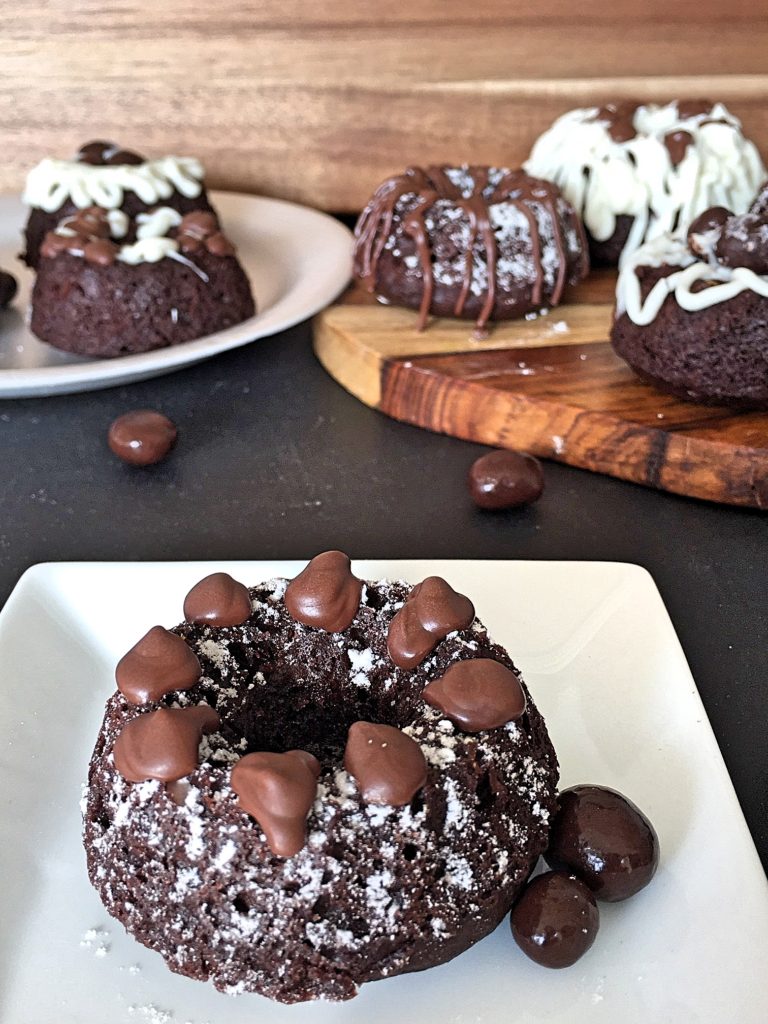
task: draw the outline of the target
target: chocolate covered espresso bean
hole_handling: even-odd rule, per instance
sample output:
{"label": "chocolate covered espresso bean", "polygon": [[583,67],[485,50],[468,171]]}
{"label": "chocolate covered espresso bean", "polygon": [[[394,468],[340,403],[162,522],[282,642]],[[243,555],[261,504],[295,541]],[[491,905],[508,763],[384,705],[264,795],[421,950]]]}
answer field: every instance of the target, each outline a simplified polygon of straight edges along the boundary
{"label": "chocolate covered espresso bean", "polygon": [[143,409],[129,412],[115,419],[109,428],[108,443],[112,452],[125,462],[132,465],[145,466],[157,463],[167,456],[177,441],[177,429],[174,423],[164,415],[153,410]]}
{"label": "chocolate covered espresso bean", "polygon": [[468,479],[469,490],[473,501],[480,508],[491,510],[510,509],[534,502],[541,496],[544,486],[542,467],[538,460],[529,454],[500,449],[488,453],[475,460],[470,469]]}

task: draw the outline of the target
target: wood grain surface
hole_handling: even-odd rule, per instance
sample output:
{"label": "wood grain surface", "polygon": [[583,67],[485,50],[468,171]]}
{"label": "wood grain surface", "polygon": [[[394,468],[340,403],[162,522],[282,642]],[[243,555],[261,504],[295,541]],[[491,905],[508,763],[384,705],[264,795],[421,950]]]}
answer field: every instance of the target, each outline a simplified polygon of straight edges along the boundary
{"label": "wood grain surface", "polygon": [[612,311],[613,272],[597,272],[547,315],[531,321],[510,321],[496,326],[487,341],[473,341],[471,322],[434,319],[426,331],[418,333],[414,311],[376,305],[367,294],[353,289],[343,302],[324,311],[315,320],[315,350],[322,364],[335,379],[364,402],[397,419],[443,433],[496,446],[525,450],[579,467],[680,494],[735,505],[768,508],[768,413],[743,412],[682,402],[639,381],[607,343]]}
{"label": "wood grain surface", "polygon": [[380,179],[412,162],[466,161],[517,164],[524,159],[534,138],[561,112],[577,104],[631,97],[660,100],[704,95],[723,100],[743,119],[746,130],[768,151],[768,21],[766,0],[733,2],[649,0],[645,3],[555,0],[471,4],[450,0],[382,4],[361,0],[264,0],[260,3],[136,0],[106,4],[101,0],[33,0],[3,7],[0,46],[0,190],[19,190],[27,169],[45,155],[70,155],[84,139],[102,136],[152,154],[170,151],[202,155],[213,185],[292,198],[331,210],[358,210]]}

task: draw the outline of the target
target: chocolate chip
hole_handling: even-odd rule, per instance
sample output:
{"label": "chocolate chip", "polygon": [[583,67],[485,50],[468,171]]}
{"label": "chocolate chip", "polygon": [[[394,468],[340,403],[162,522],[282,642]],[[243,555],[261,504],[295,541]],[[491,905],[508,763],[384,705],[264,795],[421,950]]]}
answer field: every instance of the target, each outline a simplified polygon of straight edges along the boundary
{"label": "chocolate chip", "polygon": [[685,120],[695,117],[708,114],[712,111],[713,105],[710,100],[700,99],[677,100],[677,104],[678,116],[680,120]]}
{"label": "chocolate chip", "polygon": [[444,675],[429,682],[422,693],[428,704],[438,709],[463,730],[472,733],[493,729],[520,718],[526,709],[526,698],[517,676],[503,665],[491,659],[477,658],[457,662],[450,666]]}
{"label": "chocolate chip", "polygon": [[594,898],[588,887],[575,876],[559,872],[548,872],[535,877],[526,887],[512,911],[510,919],[512,933],[517,944],[530,959],[543,966],[557,969],[571,966],[587,952],[594,942],[599,928],[599,912]]}
{"label": "chocolate chip", "polygon": [[206,239],[219,231],[219,227],[216,215],[209,211],[197,210],[185,214],[179,225],[178,235],[185,235],[198,240]]}
{"label": "chocolate chip", "polygon": [[723,265],[733,268],[746,268],[758,275],[768,275],[768,212],[762,214],[751,212],[742,215],[730,217],[725,223],[719,238],[715,244],[715,255]]}
{"label": "chocolate chip", "polygon": [[161,413],[146,408],[126,413],[114,420],[109,429],[108,436],[108,444],[113,453],[129,464],[140,466],[156,464],[166,457],[177,442],[177,429],[174,423]]}
{"label": "chocolate chip", "polygon": [[58,234],[52,230],[46,233],[40,248],[40,253],[43,258],[55,258],[62,253],[70,251],[75,252],[82,251],[84,247],[87,243],[87,239],[81,236],[66,236]]}
{"label": "chocolate chip", "polygon": [[206,239],[206,248],[212,254],[219,257],[232,256],[235,252],[235,247],[226,237],[222,232],[218,231]]}
{"label": "chocolate chip", "polygon": [[648,818],[629,800],[614,790],[599,786],[581,785],[565,790],[559,795],[559,810],[552,822],[549,847],[544,856],[550,866],[574,872],[586,883],[598,899],[613,902],[625,900],[647,885],[655,873],[659,859],[658,837]]}
{"label": "chocolate chip", "polygon": [[359,721],[350,726],[344,757],[344,767],[355,779],[365,801],[377,805],[400,806],[410,803],[416,793],[426,783],[427,767],[423,752],[417,742],[395,727]]}
{"label": "chocolate chip", "polygon": [[107,154],[117,151],[117,145],[111,142],[99,140],[95,140],[83,145],[76,155],[76,160],[80,162],[99,166],[104,166],[107,162]]}
{"label": "chocolate chip", "polygon": [[152,779],[167,782],[172,782],[187,776],[199,766],[199,746],[202,735],[217,730],[221,722],[218,715],[208,704],[180,709],[162,708],[139,716],[128,723],[117,738],[113,751],[115,766],[120,774],[128,781],[139,782]]}
{"label": "chocolate chip", "polygon": [[668,152],[672,166],[677,167],[683,160],[688,150],[688,148],[693,142],[693,136],[688,132],[684,130],[676,130],[665,135],[664,140],[664,144]]}
{"label": "chocolate chip", "polygon": [[13,275],[4,271],[0,271],[0,309],[5,308],[12,300],[16,294],[17,290],[17,282]]}
{"label": "chocolate chip", "polygon": [[209,626],[234,626],[242,624],[250,617],[252,609],[248,589],[241,583],[235,580],[228,573],[218,572],[205,577],[190,590],[184,601],[184,613],[186,621]]}
{"label": "chocolate chip", "polygon": [[451,632],[467,628],[474,620],[474,607],[469,599],[458,593],[442,578],[432,576],[413,588],[405,604],[395,615],[390,624],[387,641],[390,656],[397,666],[406,669],[414,668],[436,647],[437,643]]}
{"label": "chocolate chip", "polygon": [[106,163],[109,165],[130,165],[137,166],[142,164],[146,161],[144,157],[130,150],[119,149],[109,154]]}
{"label": "chocolate chip", "polygon": [[704,211],[691,222],[688,230],[687,241],[691,251],[707,261],[714,253],[714,247],[720,236],[725,223],[732,215],[731,211],[723,207],[713,207]]}
{"label": "chocolate chip", "polygon": [[362,581],[352,574],[349,557],[342,552],[333,550],[322,553],[313,558],[299,575],[289,583],[285,593],[285,605],[290,615],[298,622],[330,632],[341,632],[349,626],[357,614],[361,599]]}
{"label": "chocolate chip", "polygon": [[198,681],[201,673],[201,667],[197,656],[181,637],[160,626],[154,626],[125,654],[116,667],[116,679],[119,690],[128,701],[137,705],[157,701],[172,691],[188,689]]}
{"label": "chocolate chip", "polygon": [[501,449],[486,453],[475,461],[470,468],[468,479],[469,490],[473,501],[480,508],[494,510],[514,508],[537,501],[544,489],[544,478],[540,462],[530,454]]}
{"label": "chocolate chip", "polygon": [[306,821],[315,799],[320,765],[314,756],[303,750],[293,750],[285,753],[257,752],[243,756],[232,769],[231,785],[238,797],[238,806],[254,817],[264,832],[270,849],[278,856],[291,857],[298,853],[306,844]]}
{"label": "chocolate chip", "polygon": [[83,249],[83,257],[89,262],[101,266],[108,266],[113,264],[117,258],[118,248],[114,243],[106,239],[96,239],[87,242]]}
{"label": "chocolate chip", "polygon": [[606,129],[612,140],[617,143],[622,143],[633,139],[636,135],[636,130],[634,126],[634,116],[638,106],[637,102],[631,101],[625,101],[618,103],[610,103],[600,107],[593,120],[606,123]]}
{"label": "chocolate chip", "polygon": [[70,217],[65,218],[62,224],[77,234],[92,238],[99,238],[108,239],[111,234],[110,226],[106,209],[96,206],[90,206],[78,211]]}

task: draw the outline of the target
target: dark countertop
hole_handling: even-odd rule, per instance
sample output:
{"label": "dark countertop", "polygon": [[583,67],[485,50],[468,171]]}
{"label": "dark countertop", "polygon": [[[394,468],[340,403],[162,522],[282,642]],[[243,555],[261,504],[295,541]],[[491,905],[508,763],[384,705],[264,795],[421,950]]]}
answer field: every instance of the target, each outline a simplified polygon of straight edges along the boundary
{"label": "dark countertop", "polygon": [[[620,560],[642,564],[653,574],[681,639],[764,864],[768,867],[768,666],[768,521],[762,512],[715,506],[669,495],[552,463],[545,464],[547,489],[536,507],[499,514],[480,513],[467,499],[464,475],[482,447],[399,424],[363,406],[333,382],[313,358],[307,324],[175,374],[127,387],[79,395],[0,402],[0,442],[3,458],[0,492],[0,605],[25,569],[39,561],[262,558],[305,558],[329,547],[342,547],[354,557],[414,557]],[[136,407],[157,407],[177,422],[181,437],[177,451],[164,463],[144,471],[124,466],[106,450],[106,428],[117,414]]]}

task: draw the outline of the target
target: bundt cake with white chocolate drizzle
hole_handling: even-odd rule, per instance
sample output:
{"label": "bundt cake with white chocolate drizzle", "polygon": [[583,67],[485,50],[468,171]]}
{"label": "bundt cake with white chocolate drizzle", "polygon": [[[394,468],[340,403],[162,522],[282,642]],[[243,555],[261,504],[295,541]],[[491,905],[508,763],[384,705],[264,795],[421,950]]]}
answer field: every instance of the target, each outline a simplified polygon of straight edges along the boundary
{"label": "bundt cake with white chocolate drizzle", "polygon": [[411,168],[381,184],[364,210],[356,227],[354,274],[383,300],[419,310],[418,329],[425,328],[429,315],[474,319],[480,332],[489,321],[515,318],[538,312],[560,302],[567,284],[575,284],[589,272],[586,244],[580,220],[554,184],[531,177],[521,170],[475,166]]}
{"label": "bundt cake with white chocolate drizzle", "polygon": [[494,928],[509,909],[547,843],[548,821],[556,806],[557,761],[541,717],[506,651],[492,642],[469,601],[436,576],[413,588],[402,582],[363,582],[353,575],[346,555],[330,551],[318,556],[291,582],[279,578],[249,589],[221,572],[195,585],[184,603],[185,622],[170,631],[156,625],[120,662],[116,672],[119,691],[110,699],[90,767],[84,814],[88,872],[106,907],[141,942],[160,952],[173,970],[230,992],[258,992],[282,1002],[353,997],[361,983],[434,966],[459,954]]}

